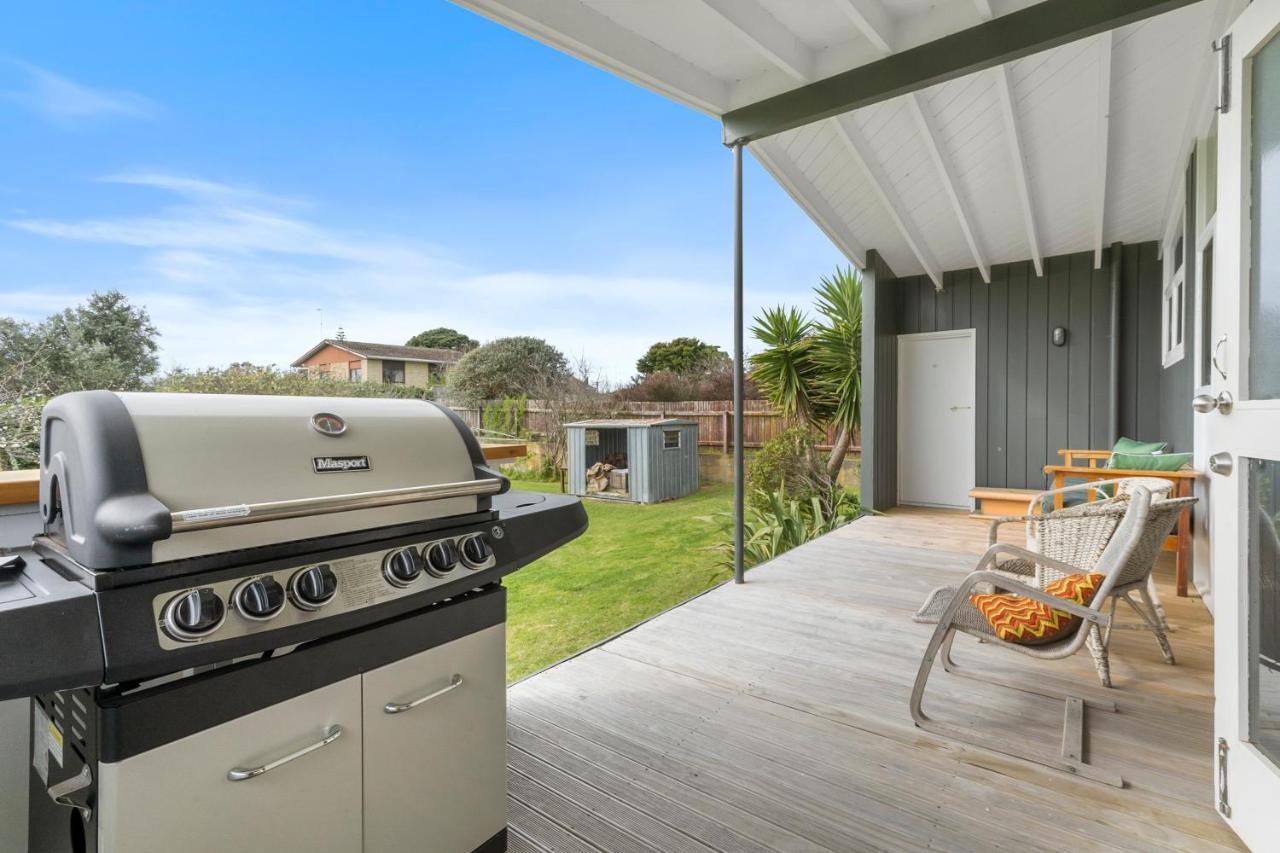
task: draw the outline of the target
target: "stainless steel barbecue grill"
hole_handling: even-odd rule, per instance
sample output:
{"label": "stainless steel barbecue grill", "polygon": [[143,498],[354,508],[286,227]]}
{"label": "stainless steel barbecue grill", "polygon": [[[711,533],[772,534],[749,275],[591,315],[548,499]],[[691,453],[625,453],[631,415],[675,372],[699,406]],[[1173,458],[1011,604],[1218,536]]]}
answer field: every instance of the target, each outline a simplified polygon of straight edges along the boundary
{"label": "stainless steel barbecue grill", "polygon": [[499,579],[580,534],[587,526],[583,508],[573,497],[510,492],[508,480],[489,468],[471,431],[449,410],[424,401],[82,392],[51,400],[42,421],[40,509],[45,529],[28,550],[0,557],[0,698],[32,696],[31,850],[115,853],[182,850],[457,851],[505,850],[505,593]]}

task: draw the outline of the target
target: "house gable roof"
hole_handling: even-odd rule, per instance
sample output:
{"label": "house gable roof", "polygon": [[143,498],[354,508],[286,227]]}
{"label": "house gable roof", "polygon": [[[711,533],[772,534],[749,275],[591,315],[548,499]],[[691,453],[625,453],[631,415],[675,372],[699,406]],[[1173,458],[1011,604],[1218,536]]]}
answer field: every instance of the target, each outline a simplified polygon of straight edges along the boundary
{"label": "house gable roof", "polygon": [[326,347],[332,347],[344,350],[359,358],[387,359],[426,363],[451,364],[458,361],[462,353],[455,350],[374,343],[332,339],[324,339],[310,349],[292,363],[292,367],[301,367],[309,359]]}

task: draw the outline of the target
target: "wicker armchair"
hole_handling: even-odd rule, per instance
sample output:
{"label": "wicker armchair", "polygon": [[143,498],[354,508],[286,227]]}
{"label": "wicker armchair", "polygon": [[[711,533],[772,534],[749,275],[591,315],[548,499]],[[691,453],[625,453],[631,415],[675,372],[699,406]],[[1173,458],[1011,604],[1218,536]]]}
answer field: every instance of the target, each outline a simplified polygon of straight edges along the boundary
{"label": "wicker armchair", "polygon": [[[1120,777],[1098,771],[1085,761],[1083,727],[1085,705],[1115,712],[1115,704],[1053,691],[1043,679],[1013,679],[990,672],[972,672],[957,666],[950,653],[956,633],[973,635],[994,646],[1042,660],[1066,659],[1084,646],[1095,629],[1110,627],[1111,617],[1102,610],[1116,588],[1133,582],[1132,569],[1146,534],[1151,505],[1149,491],[1139,486],[1128,497],[1113,504],[1122,513],[1097,562],[1088,569],[1076,566],[1008,544],[993,544],[962,583],[952,590],[924,654],[912,690],[909,706],[914,723],[924,729],[1115,786],[1125,784]],[[925,688],[934,663],[940,654],[946,672],[971,676],[1030,693],[1065,700],[1065,710],[1061,760],[1022,750],[1009,737],[983,738],[970,728],[939,723],[923,712],[922,704]],[[998,637],[985,616],[970,600],[970,595],[986,585],[1038,601],[1079,618],[1078,624],[1063,637],[1048,644],[1031,645],[1009,642]],[[1002,555],[1066,575],[1092,571],[1105,576],[1088,607],[1048,593],[995,568]]]}
{"label": "wicker armchair", "polygon": [[[1176,662],[1167,637],[1167,626],[1151,575],[1163,542],[1177,522],[1180,513],[1196,501],[1196,497],[1166,498],[1175,486],[1169,481],[1155,478],[1133,478],[1116,481],[1116,497],[1059,510],[993,520],[988,541],[996,543],[1001,524],[1024,523],[1027,529],[1027,550],[1084,570],[1093,572],[1126,511],[1130,496],[1140,489],[1154,497],[1137,546],[1108,597],[1112,617],[1121,598],[1140,616],[1143,626],[1153,633],[1168,664]],[[1032,582],[1038,589],[1064,576],[1061,570],[1038,560],[1017,557],[997,563],[993,570]],[[1108,649],[1114,622],[1104,629],[1093,625],[1087,644],[1104,687],[1112,687]],[[1088,483],[1044,494],[1091,488]],[[1032,508],[1040,505],[1043,495],[1032,501]],[[1134,601],[1135,592],[1141,601]]]}

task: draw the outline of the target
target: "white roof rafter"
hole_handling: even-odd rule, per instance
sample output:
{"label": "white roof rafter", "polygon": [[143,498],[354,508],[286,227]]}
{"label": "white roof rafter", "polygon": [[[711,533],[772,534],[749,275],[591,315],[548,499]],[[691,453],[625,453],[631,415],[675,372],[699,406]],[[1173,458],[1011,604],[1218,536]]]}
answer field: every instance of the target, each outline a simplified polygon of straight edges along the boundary
{"label": "white roof rafter", "polygon": [[811,50],[767,11],[753,0],[698,0],[726,22],[758,53],[765,57],[774,65],[801,83],[811,82],[814,77],[815,57]]}
{"label": "white roof rafter", "polygon": [[879,0],[835,0],[841,9],[868,40],[882,53],[890,53],[893,49],[894,24],[893,19]]}
{"label": "white roof rafter", "polygon": [[1092,200],[1094,211],[1094,268],[1101,268],[1104,242],[1104,233],[1108,159],[1110,136],[1109,130],[1111,103],[1112,51],[1113,38],[1111,30],[1096,37],[1098,56],[1098,86],[1095,143],[1096,147],[1092,191]]}
{"label": "white roof rafter", "polygon": [[830,120],[837,135],[845,145],[850,155],[859,166],[917,260],[934,283],[936,289],[941,290],[943,285],[941,274],[929,255],[925,242],[894,192],[893,187],[850,115],[846,114]]}
{"label": "white roof rafter", "polygon": [[1010,150],[1010,160],[1022,215],[1029,250],[1037,276],[1043,276],[1043,255],[1038,234],[1027,174],[1027,167],[1012,95],[1012,88],[1007,64],[993,69],[1005,134]]}
{"label": "white roof rafter", "polygon": [[822,195],[785,154],[770,149],[777,143],[772,140],[761,140],[748,146],[755,157],[778,182],[797,204],[807,211],[822,230],[860,269],[866,269],[866,249],[856,242],[845,230],[842,218],[836,214]]}
{"label": "white roof rafter", "polygon": [[990,283],[991,277],[990,268],[978,240],[973,224],[975,220],[959,192],[954,176],[954,170],[949,157],[942,149],[938,132],[916,93],[911,93],[904,98],[920,132],[920,136],[938,173],[940,181],[956,215],[960,227],[984,282]]}

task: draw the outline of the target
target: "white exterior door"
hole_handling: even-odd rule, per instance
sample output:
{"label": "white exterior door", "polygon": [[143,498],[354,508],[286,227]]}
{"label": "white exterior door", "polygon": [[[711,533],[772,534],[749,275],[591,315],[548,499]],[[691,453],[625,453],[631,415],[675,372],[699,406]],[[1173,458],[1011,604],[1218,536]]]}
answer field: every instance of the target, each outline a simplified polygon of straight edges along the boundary
{"label": "white exterior door", "polygon": [[1215,739],[1218,809],[1244,841],[1256,850],[1273,849],[1280,839],[1280,610],[1280,328],[1280,108],[1280,0],[1256,0],[1237,18],[1230,31],[1230,98],[1219,123],[1218,197],[1212,319],[1215,365],[1208,397],[1235,403],[1196,415],[1196,428],[1210,457],[1209,517],[1215,621]]}
{"label": "white exterior door", "polygon": [[898,502],[904,504],[961,508],[970,508],[969,491],[975,486],[975,333],[972,329],[898,336]]}

